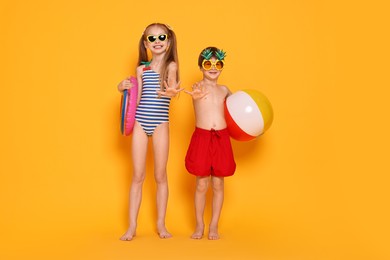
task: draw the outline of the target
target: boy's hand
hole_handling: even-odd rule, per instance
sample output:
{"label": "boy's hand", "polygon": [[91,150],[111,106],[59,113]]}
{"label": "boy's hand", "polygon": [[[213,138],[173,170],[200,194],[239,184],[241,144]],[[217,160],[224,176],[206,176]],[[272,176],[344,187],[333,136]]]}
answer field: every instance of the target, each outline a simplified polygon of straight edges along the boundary
{"label": "boy's hand", "polygon": [[167,81],[164,81],[165,90],[164,91],[160,90],[155,91],[157,92],[159,96],[171,97],[175,97],[178,93],[182,91],[185,88],[179,88],[180,82],[179,82],[175,84],[171,84],[171,86],[168,85]]}
{"label": "boy's hand", "polygon": [[128,90],[132,88],[133,86],[133,85],[130,80],[130,76],[129,78],[127,78],[119,83],[117,87],[120,92],[122,92],[126,89]]}
{"label": "boy's hand", "polygon": [[192,91],[186,91],[184,92],[190,95],[191,95],[194,100],[200,99],[204,97],[209,93],[203,86],[201,82],[196,82],[192,87]]}

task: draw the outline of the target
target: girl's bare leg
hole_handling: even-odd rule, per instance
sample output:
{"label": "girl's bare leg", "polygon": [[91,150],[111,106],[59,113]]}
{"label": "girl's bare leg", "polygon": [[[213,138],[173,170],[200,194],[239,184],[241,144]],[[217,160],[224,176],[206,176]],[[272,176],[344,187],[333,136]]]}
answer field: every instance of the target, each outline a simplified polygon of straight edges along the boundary
{"label": "girl's bare leg", "polygon": [[203,237],[204,231],[204,212],[206,200],[206,196],[208,188],[209,182],[209,177],[197,177],[196,181],[195,202],[196,227],[194,232],[191,237],[193,239],[200,239]]}
{"label": "girl's bare leg", "polygon": [[124,235],[120,239],[124,241],[129,241],[133,239],[136,234],[136,231],[138,214],[142,198],[142,188],[145,177],[145,170],[146,158],[148,142],[148,138],[144,132],[141,126],[136,122],[134,126],[133,132],[132,149],[133,171],[132,181],[130,189],[129,210],[129,225],[128,229]]}
{"label": "girl's bare leg", "polygon": [[212,217],[209,228],[209,232],[208,239],[212,240],[216,240],[220,238],[218,232],[218,224],[222,208],[224,197],[224,178],[216,177],[213,176],[212,179],[213,196],[212,209]]}
{"label": "girl's bare leg", "polygon": [[156,128],[153,135],[154,166],[154,174],[157,188],[156,193],[157,215],[157,230],[160,238],[169,238],[173,236],[167,231],[165,224],[166,213],[167,207],[167,203],[169,194],[167,176],[167,172],[166,168],[168,159],[169,149],[169,127],[168,123],[163,123]]}

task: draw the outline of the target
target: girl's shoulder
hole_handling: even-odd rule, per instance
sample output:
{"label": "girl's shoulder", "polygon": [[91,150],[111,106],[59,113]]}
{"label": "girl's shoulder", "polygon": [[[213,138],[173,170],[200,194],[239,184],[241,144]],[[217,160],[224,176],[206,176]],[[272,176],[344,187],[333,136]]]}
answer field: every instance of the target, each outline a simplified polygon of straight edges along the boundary
{"label": "girl's shoulder", "polygon": [[141,76],[143,73],[143,71],[145,67],[145,65],[141,65],[137,67],[136,72],[138,76]]}
{"label": "girl's shoulder", "polygon": [[178,68],[177,63],[175,61],[171,61],[168,65],[169,66],[167,66],[169,70],[177,70]]}

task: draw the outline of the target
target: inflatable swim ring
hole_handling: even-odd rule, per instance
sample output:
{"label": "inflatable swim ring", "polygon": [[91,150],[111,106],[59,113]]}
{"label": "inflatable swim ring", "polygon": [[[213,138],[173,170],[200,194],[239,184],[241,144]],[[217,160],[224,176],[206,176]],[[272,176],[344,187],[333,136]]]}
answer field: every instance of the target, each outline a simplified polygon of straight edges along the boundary
{"label": "inflatable swim ring", "polygon": [[134,126],[135,120],[135,115],[137,103],[138,87],[138,83],[136,78],[132,76],[131,75],[130,80],[133,86],[130,90],[124,90],[123,94],[121,98],[121,120],[120,124],[121,132],[123,135],[127,136],[131,134]]}

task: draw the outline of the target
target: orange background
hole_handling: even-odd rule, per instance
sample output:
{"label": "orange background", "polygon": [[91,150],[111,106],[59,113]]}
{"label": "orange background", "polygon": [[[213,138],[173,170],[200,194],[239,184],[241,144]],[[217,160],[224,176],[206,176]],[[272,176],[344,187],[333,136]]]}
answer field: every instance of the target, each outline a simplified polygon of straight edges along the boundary
{"label": "orange background", "polygon": [[[380,1],[265,1],[245,0],[235,4],[200,0],[193,3],[175,0],[159,1],[38,1],[5,0],[0,3],[0,74],[0,145],[0,259],[212,259],[389,259],[389,150],[389,94],[388,7]],[[130,138],[121,136],[119,129],[119,112],[120,96],[116,89],[117,82],[134,73],[138,52],[138,41],[145,26],[156,21],[170,24],[177,34],[182,86],[188,88],[202,76],[196,65],[199,52],[206,46],[214,45],[227,51],[227,64],[219,81],[234,91],[249,88],[263,92],[271,100],[275,116],[273,125],[263,136],[252,142],[233,142],[237,165],[236,176],[226,179],[226,196],[220,224],[221,241],[189,240],[194,227],[193,201],[194,179],[184,169],[184,157],[194,124],[191,99],[184,93],[171,102],[171,146],[168,166],[170,193],[166,224],[175,237],[168,240],[160,240],[154,231],[155,211],[152,153],[149,153],[148,169],[139,221],[138,237],[128,244],[117,240],[127,227],[128,190],[131,178]],[[210,220],[210,206],[206,211],[206,222]]]}

